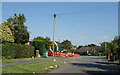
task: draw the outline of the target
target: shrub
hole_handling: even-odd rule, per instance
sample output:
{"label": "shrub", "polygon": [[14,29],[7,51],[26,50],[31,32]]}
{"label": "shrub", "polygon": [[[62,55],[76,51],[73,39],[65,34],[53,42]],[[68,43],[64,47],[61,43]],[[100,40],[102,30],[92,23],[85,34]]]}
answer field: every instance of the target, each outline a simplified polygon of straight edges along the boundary
{"label": "shrub", "polygon": [[75,53],[75,51],[73,50],[69,50],[69,52]]}
{"label": "shrub", "polygon": [[91,54],[91,56],[99,56],[100,53],[95,53],[91,51],[89,51],[89,54]]}
{"label": "shrub", "polygon": [[99,56],[102,56],[102,53],[98,53]]}
{"label": "shrub", "polygon": [[45,52],[45,41],[43,40],[34,40],[33,43],[34,48],[35,46],[35,50],[39,50],[39,52],[41,55],[44,50]]}
{"label": "shrub", "polygon": [[75,51],[75,54],[86,55],[87,55],[87,52],[85,51]]}
{"label": "shrub", "polygon": [[34,56],[34,47],[29,45],[25,45],[10,43],[6,43],[2,44],[2,56],[3,56],[9,59],[12,58],[26,58]]}

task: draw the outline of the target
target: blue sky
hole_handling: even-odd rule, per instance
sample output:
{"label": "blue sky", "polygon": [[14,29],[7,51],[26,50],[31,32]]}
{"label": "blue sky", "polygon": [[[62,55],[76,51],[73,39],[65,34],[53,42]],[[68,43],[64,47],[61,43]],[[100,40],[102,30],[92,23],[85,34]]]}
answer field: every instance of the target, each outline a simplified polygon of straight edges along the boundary
{"label": "blue sky", "polygon": [[53,27],[53,23],[54,19],[53,14],[55,13],[57,14],[56,18],[55,35],[55,40],[57,41],[60,39],[61,42],[66,39],[72,40],[71,41],[73,45],[85,45],[93,43],[98,44],[101,42],[106,41],[110,41],[115,37],[113,36],[118,35],[118,6],[117,2],[57,2],[59,3],[53,2],[3,2],[2,5],[2,22],[6,21],[7,18],[14,15],[14,13],[18,13],[16,14],[22,13],[20,14],[24,13],[26,17],[27,20],[25,24],[28,28],[28,32],[29,30],[31,32],[30,36],[30,40],[31,40],[35,37],[40,36],[46,37],[47,36],[51,38],[52,41]]}

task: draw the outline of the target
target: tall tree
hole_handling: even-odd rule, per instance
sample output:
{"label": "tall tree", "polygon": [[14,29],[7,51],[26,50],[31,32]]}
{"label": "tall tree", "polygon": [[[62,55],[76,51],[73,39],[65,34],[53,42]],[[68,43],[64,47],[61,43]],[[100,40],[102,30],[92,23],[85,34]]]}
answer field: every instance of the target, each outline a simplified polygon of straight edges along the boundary
{"label": "tall tree", "polygon": [[9,24],[13,24],[13,19],[10,15],[10,19],[9,17],[7,20]]}
{"label": "tall tree", "polygon": [[14,15],[13,21],[13,25],[19,24],[18,23],[18,17],[16,13]]}
{"label": "tall tree", "polygon": [[23,25],[16,25],[15,28],[15,43],[19,43],[23,44],[29,41],[29,32],[27,31],[27,27]]}
{"label": "tall tree", "polygon": [[36,37],[35,36],[33,40],[44,40],[44,37],[40,36]]}
{"label": "tall tree", "polygon": [[24,22],[26,22],[26,19],[23,13],[22,16],[20,13],[18,17],[16,13],[15,13],[13,18],[11,17],[6,20],[8,21],[4,23],[11,29],[11,30],[14,37],[15,43],[19,43],[23,44],[29,41],[29,32],[27,30],[27,26],[24,25]]}
{"label": "tall tree", "polygon": [[50,41],[50,38],[46,36],[44,39],[45,41],[45,45],[49,45]]}
{"label": "tall tree", "polygon": [[19,13],[18,20],[18,24],[23,25],[24,23],[25,21],[26,23],[26,19],[23,13],[22,15],[20,14]]}
{"label": "tall tree", "polygon": [[62,49],[70,50],[72,47],[71,41],[67,40],[64,40],[61,44]]}

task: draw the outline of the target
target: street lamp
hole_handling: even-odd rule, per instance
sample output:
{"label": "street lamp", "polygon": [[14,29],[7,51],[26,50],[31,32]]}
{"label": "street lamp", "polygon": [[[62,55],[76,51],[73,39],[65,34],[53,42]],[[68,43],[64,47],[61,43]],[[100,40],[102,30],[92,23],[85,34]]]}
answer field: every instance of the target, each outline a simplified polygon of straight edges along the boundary
{"label": "street lamp", "polygon": [[55,24],[56,14],[54,14],[54,21],[53,32],[53,58],[55,62],[54,55],[54,41],[55,29]]}

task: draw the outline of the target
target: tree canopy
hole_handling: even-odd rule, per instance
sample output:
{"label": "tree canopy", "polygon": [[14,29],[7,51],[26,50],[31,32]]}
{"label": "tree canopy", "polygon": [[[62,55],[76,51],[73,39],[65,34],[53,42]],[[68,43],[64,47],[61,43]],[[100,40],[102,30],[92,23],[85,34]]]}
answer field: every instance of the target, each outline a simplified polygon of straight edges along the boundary
{"label": "tree canopy", "polygon": [[14,39],[11,31],[8,26],[4,25],[6,24],[1,24],[0,27],[0,33],[1,31],[0,35],[2,35],[2,38],[0,40],[2,42],[14,42]]}
{"label": "tree canopy", "polygon": [[13,35],[15,41],[13,42],[18,43],[19,43],[23,44],[29,41],[29,32],[27,30],[27,26],[24,25],[24,22],[26,22],[26,19],[23,13],[22,16],[20,13],[17,17],[17,15],[15,12],[14,17],[11,17],[7,19],[7,22],[2,23],[9,27]]}
{"label": "tree canopy", "polygon": [[33,39],[34,40],[44,40],[45,41],[45,45],[49,45],[50,41],[50,39],[47,35],[45,38],[41,36],[39,36]]}
{"label": "tree canopy", "polygon": [[71,41],[67,40],[64,40],[61,44],[62,49],[64,49],[68,50],[72,48],[72,46]]}

